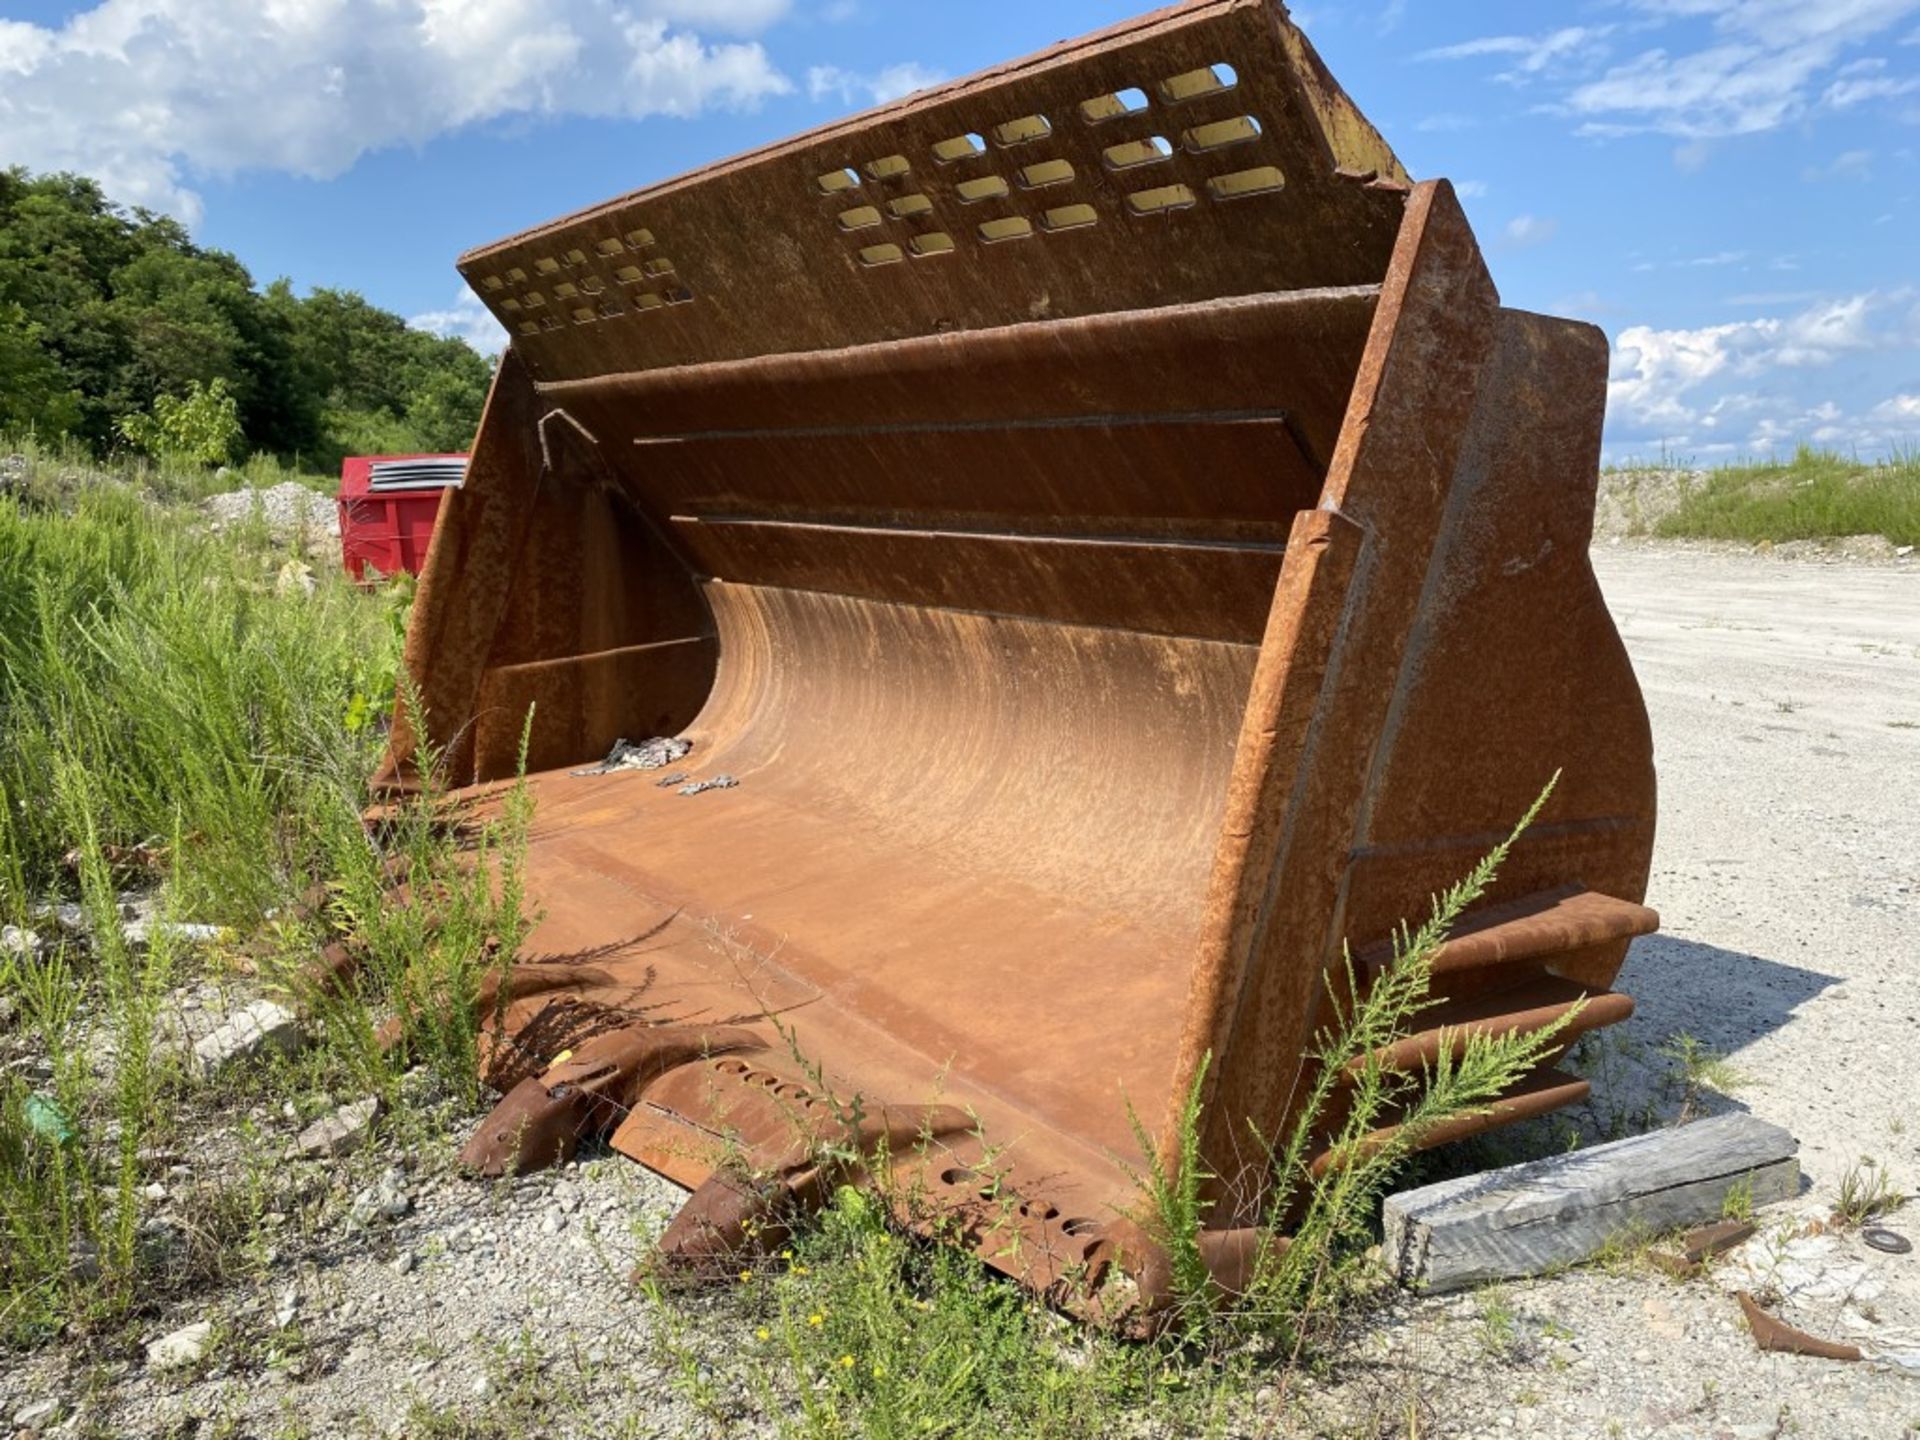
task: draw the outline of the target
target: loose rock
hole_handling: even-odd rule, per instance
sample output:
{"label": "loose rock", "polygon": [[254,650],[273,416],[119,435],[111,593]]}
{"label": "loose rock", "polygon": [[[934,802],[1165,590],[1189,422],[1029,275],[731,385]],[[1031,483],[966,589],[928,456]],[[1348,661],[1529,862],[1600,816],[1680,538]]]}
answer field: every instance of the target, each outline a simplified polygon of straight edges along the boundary
{"label": "loose rock", "polygon": [[193,1053],[197,1068],[210,1077],[234,1063],[253,1059],[270,1053],[291,1054],[303,1044],[304,1036],[297,1018],[290,1009],[268,1000],[257,1000],[233,1013],[227,1021],[195,1043]]}
{"label": "loose rock", "polygon": [[13,1413],[12,1422],[16,1428],[31,1431],[49,1426],[57,1422],[62,1412],[62,1402],[54,1397],[30,1403]]}
{"label": "loose rock", "polygon": [[376,1218],[400,1219],[410,1212],[413,1202],[405,1187],[403,1172],[396,1167],[386,1171],[377,1183],[358,1192],[353,1201],[349,1213],[350,1223],[360,1227],[370,1226]]}
{"label": "loose rock", "polygon": [[166,940],[182,946],[195,946],[211,943],[219,939],[223,932],[221,927],[208,924],[173,922],[142,917],[128,921],[123,928],[123,933],[128,944],[138,949],[150,948],[156,940]]}
{"label": "loose rock", "polygon": [[297,1151],[306,1158],[328,1158],[342,1156],[358,1148],[368,1137],[380,1109],[379,1097],[369,1097],[339,1108],[303,1129],[296,1142]]}
{"label": "loose rock", "polygon": [[201,1321],[191,1324],[150,1343],[145,1349],[148,1367],[158,1369],[178,1368],[196,1363],[204,1354],[210,1342],[213,1327],[210,1322]]}

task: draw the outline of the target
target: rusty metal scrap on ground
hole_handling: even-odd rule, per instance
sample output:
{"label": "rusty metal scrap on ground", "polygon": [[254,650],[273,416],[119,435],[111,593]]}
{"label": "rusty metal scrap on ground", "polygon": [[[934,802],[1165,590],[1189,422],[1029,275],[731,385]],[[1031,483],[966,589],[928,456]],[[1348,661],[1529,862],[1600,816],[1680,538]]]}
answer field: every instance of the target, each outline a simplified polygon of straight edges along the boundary
{"label": "rusty metal scrap on ground", "polygon": [[[1435,969],[1442,1002],[1391,1059],[1415,1071],[1466,1032],[1546,1027],[1585,1002],[1565,1036],[1626,1017],[1632,1002],[1609,990],[1643,909],[1656,806],[1647,714],[1587,559],[1609,350],[1594,327],[1503,308],[1451,186],[1412,182],[1277,3],[1212,0],[1167,10],[547,224],[464,256],[460,271],[510,333],[463,489],[448,496],[416,602],[406,656],[424,711],[398,727],[382,781],[405,789],[419,723],[481,803],[513,770],[529,705],[536,818],[525,875],[537,914],[493,1038],[523,1086],[474,1142],[483,1170],[542,1163],[590,1132],[698,1192],[665,1248],[695,1258],[744,1234],[774,1187],[804,1206],[835,1176],[885,1166],[889,1195],[992,1220],[961,1229],[988,1262],[1041,1289],[1151,1265],[1115,1241],[1139,1201],[1131,1100],[1172,1153],[1171,1105],[1203,1067],[1210,1255],[1231,1270],[1266,1194],[1260,1136],[1280,1133],[1343,940],[1362,956],[1489,850],[1559,769],[1553,801]],[[569,774],[632,734],[686,739],[685,783],[740,782],[687,805],[647,773]],[[1588,1082],[1548,1065],[1455,1135],[1579,1101]]]}

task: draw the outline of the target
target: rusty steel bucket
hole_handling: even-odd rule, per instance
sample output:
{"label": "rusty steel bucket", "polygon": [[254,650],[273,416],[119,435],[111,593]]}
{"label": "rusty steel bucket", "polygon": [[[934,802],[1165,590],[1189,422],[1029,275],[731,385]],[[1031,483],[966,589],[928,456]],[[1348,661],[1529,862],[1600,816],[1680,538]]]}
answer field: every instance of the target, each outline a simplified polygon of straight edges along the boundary
{"label": "rusty steel bucket", "polygon": [[[1500,838],[1557,769],[1558,791],[1437,967],[1444,1002],[1395,1054],[1415,1066],[1454,1028],[1540,1028],[1586,1000],[1568,1037],[1630,1013],[1610,986],[1645,911],[1655,789],[1646,711],[1588,562],[1608,347],[1592,326],[1503,309],[1449,184],[1412,183],[1276,3],[1216,0],[1167,10],[557,221],[465,255],[461,273],[511,333],[463,487],[446,498],[406,644],[427,730],[479,802],[510,775],[529,706],[535,818],[526,875],[540,917],[512,977],[496,1052],[519,1091],[469,1157],[484,1170],[546,1163],[584,1127],[700,1193],[665,1242],[669,1256],[717,1253],[771,1212],[770,1193],[805,1202],[865,1163],[922,1203],[1000,1207],[964,1231],[988,1261],[1040,1288],[1099,1273],[1139,1198],[1129,1104],[1159,1130],[1203,1063],[1212,1256],[1225,1268],[1264,1195],[1258,1137],[1281,1132],[1343,942],[1363,963]],[[674,771],[738,783],[690,795],[649,769],[578,774],[620,738],[690,740]],[[1581,1099],[1587,1082],[1545,1067],[1474,1128]],[[383,778],[407,784],[415,731],[401,725]]]}

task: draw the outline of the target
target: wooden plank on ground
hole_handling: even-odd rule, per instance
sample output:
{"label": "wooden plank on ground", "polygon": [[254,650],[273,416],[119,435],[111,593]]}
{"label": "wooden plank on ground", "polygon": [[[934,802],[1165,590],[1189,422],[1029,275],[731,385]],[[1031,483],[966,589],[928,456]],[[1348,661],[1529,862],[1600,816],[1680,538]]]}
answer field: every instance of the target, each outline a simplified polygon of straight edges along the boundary
{"label": "wooden plank on ground", "polygon": [[1756,1206],[1798,1194],[1797,1142],[1787,1131],[1748,1114],[1736,1113],[1485,1173],[1450,1180],[1393,1195],[1385,1203],[1385,1253],[1403,1283],[1436,1292],[1529,1275],[1587,1259],[1621,1235],[1664,1231],[1720,1219],[1729,1193],[1746,1186]]}

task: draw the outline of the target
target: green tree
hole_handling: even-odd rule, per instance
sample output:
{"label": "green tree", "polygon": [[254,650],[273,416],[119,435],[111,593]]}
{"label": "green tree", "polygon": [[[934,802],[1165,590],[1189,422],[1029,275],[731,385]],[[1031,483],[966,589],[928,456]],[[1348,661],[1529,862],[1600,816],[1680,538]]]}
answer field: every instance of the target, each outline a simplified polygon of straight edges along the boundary
{"label": "green tree", "polygon": [[237,418],[242,439],[231,450],[256,449],[331,467],[346,453],[457,449],[471,442],[490,377],[490,362],[464,343],[420,332],[352,290],[319,289],[302,298],[282,279],[260,290],[234,255],[197,246],[183,226],[167,217],[112,205],[95,181],[71,174],[35,175],[16,167],[0,175],[0,427],[74,432],[102,452],[128,439],[122,420],[156,444],[161,411],[218,392]]}
{"label": "green tree", "polygon": [[217,377],[206,383],[192,381],[185,396],[160,395],[149,413],[123,416],[118,427],[123,439],[154,456],[211,466],[235,459],[245,439],[237,402],[229,392],[225,379]]}
{"label": "green tree", "polygon": [[69,433],[79,422],[81,396],[68,385],[66,375],[53,355],[43,345],[40,327],[29,321],[24,310],[14,303],[0,303],[0,432],[33,430],[44,437]]}

